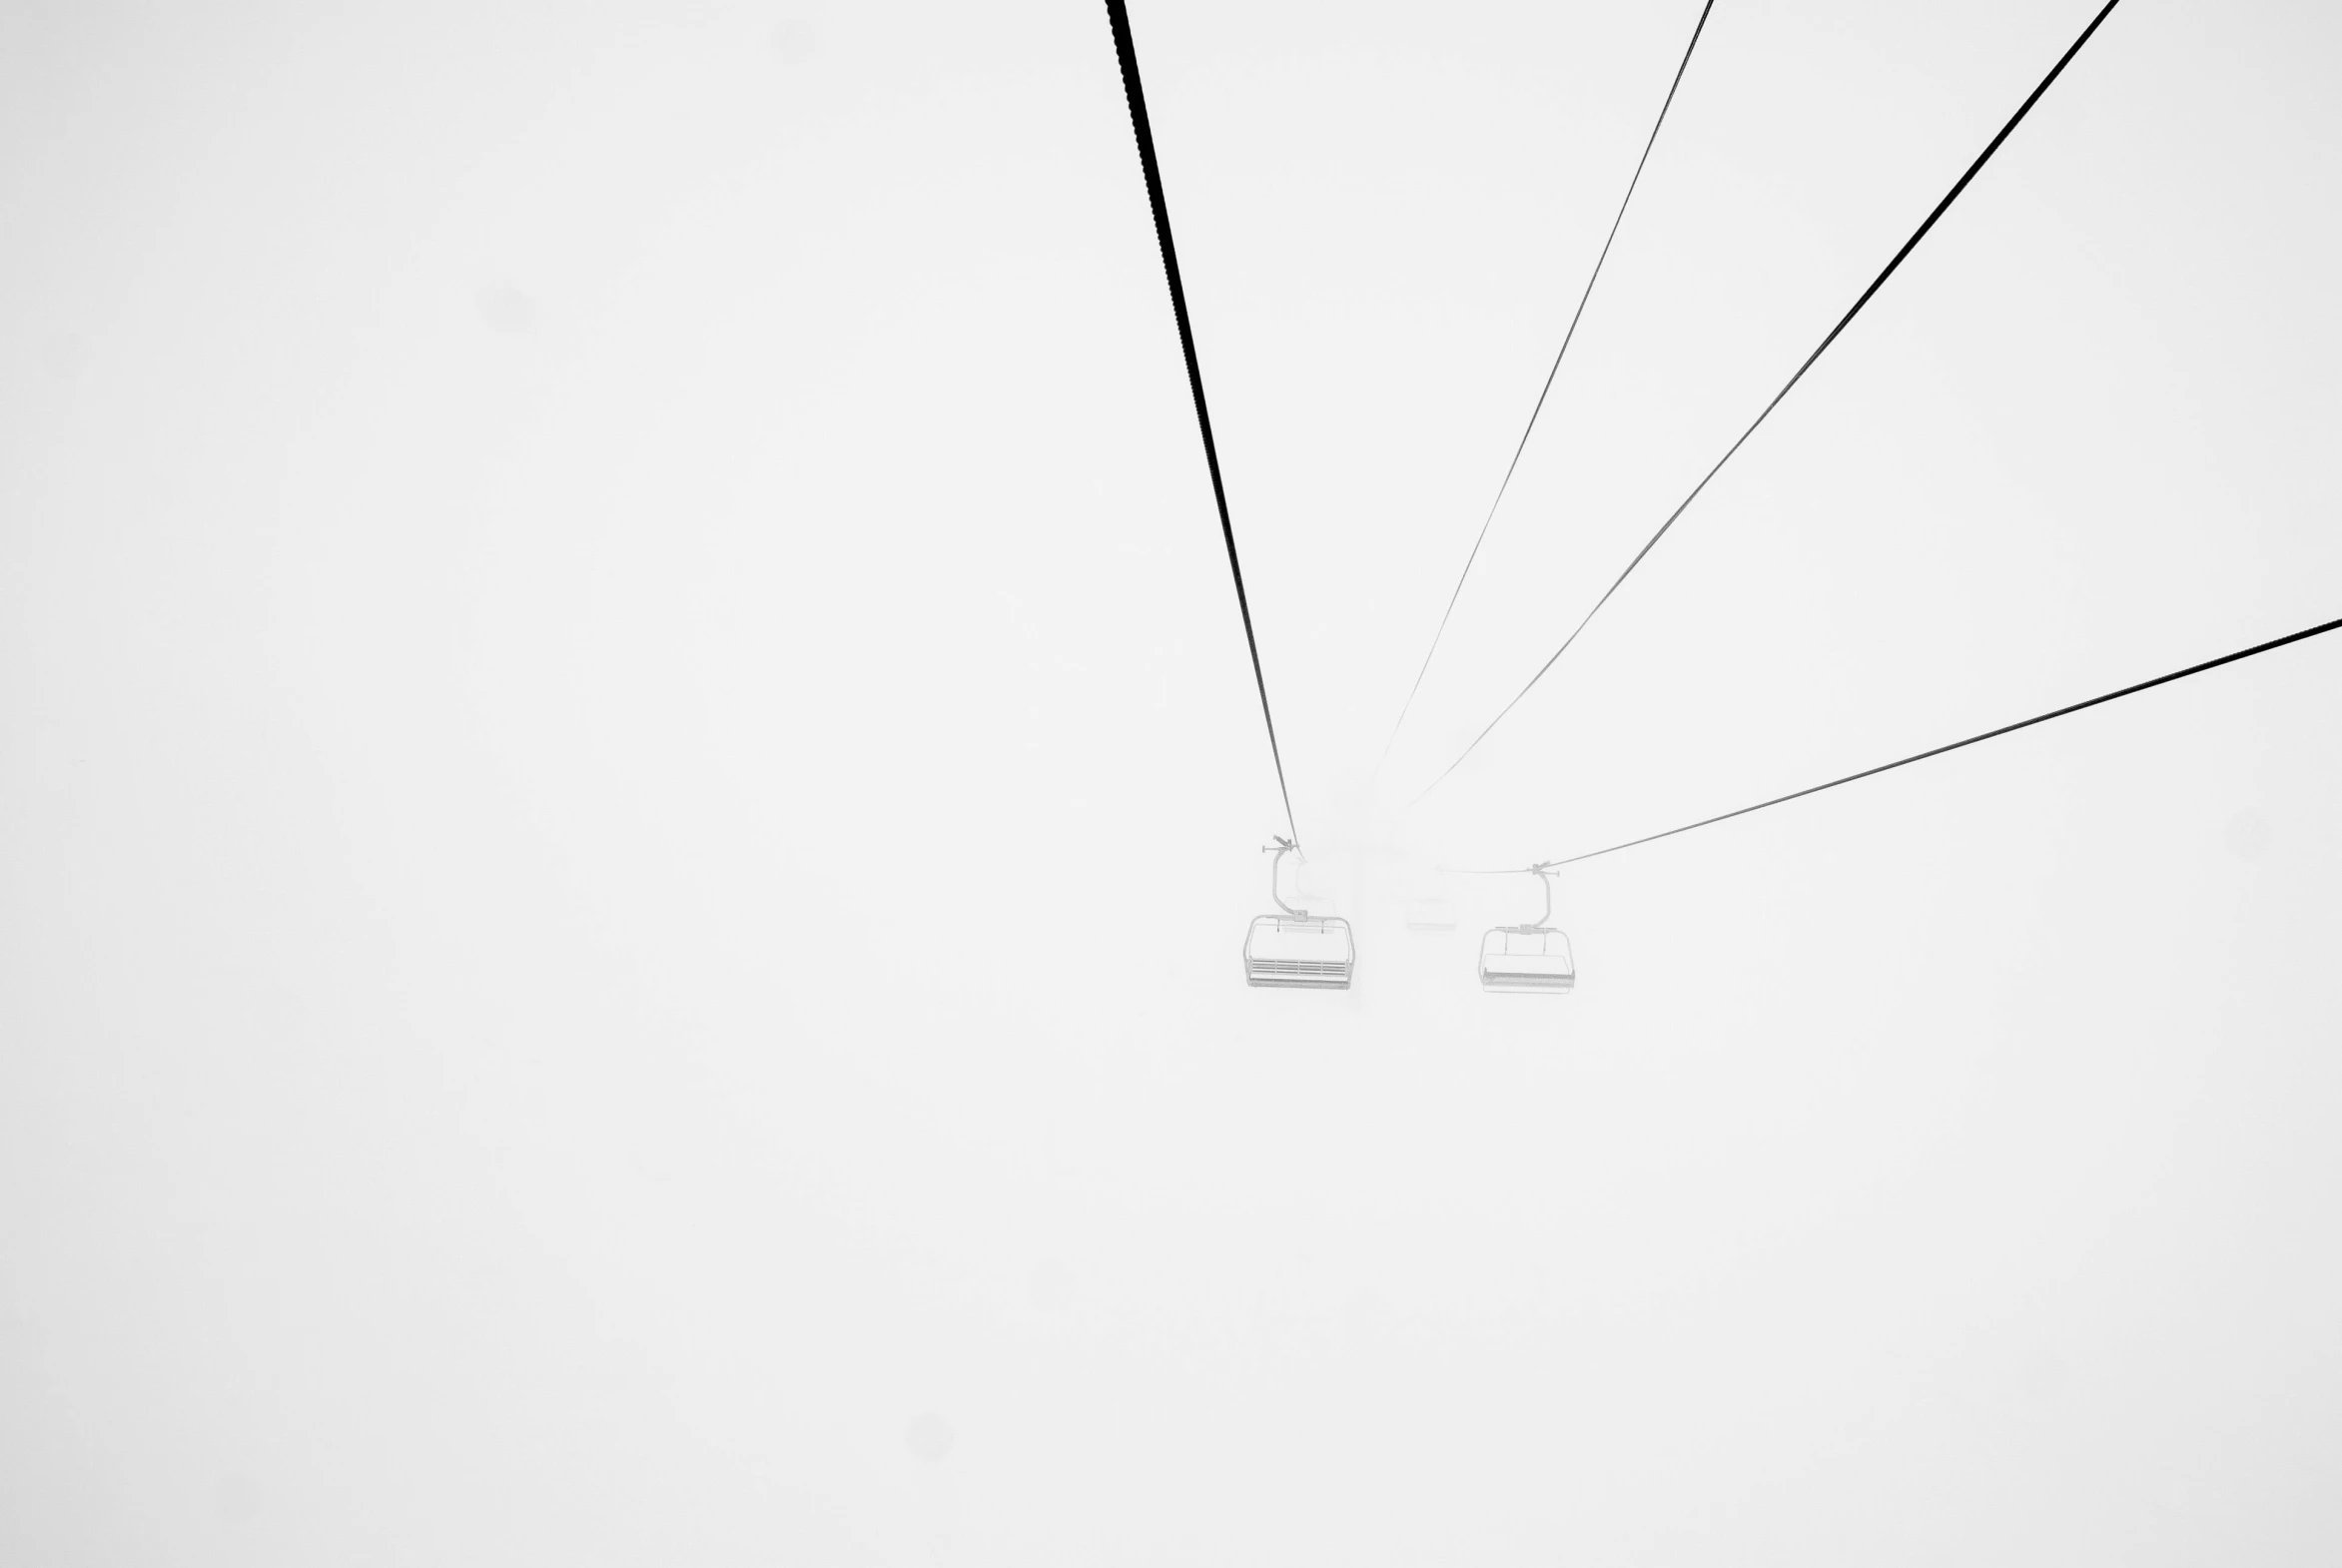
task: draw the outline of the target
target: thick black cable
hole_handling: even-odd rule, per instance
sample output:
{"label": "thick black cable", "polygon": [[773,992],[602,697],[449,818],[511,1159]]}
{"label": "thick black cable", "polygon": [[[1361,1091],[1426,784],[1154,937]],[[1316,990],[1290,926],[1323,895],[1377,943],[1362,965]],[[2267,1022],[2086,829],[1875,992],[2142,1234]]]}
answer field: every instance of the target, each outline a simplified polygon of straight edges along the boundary
{"label": "thick black cable", "polygon": [[1464,585],[1507,489],[1606,261],[1715,1],[1706,0],[1617,212],[1522,434],[1445,608],[1424,658],[1384,748],[1381,760],[1385,762],[1430,666]]}
{"label": "thick black cable", "polygon": [[[1689,832],[1887,772],[2123,698],[2340,629],[2342,618],[2336,619],[2025,719],[1787,794],[1680,826],[1543,864],[1549,866],[1570,865]],[[1490,869],[1440,868],[1458,874],[1487,875],[1517,875],[1522,868]]]}
{"label": "thick black cable", "polygon": [[1289,831],[1296,842],[1300,839],[1295,825],[1227,503],[1173,241],[1155,144],[1145,100],[1125,0],[1106,0],[1120,65],[1217,510]]}
{"label": "thick black cable", "polygon": [[1872,283],[1750,424],[1647,541],[1559,647],[1521,689],[1443,772],[1409,804],[1418,803],[1450,775],[1562,657],[1599,611],[1711,481],[1875,296],[1976,176],[2108,16],[2120,0],[2105,0],[2105,4]]}

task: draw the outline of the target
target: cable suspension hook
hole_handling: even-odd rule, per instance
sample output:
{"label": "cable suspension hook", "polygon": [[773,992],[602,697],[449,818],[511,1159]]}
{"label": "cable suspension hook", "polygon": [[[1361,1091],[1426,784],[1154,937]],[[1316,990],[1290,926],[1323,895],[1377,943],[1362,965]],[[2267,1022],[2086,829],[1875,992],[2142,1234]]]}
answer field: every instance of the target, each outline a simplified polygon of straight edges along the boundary
{"label": "cable suspension hook", "polygon": [[1273,854],[1271,866],[1271,899],[1286,915],[1301,919],[1311,918],[1305,909],[1296,909],[1284,902],[1278,890],[1278,869],[1285,855],[1292,854],[1298,856],[1299,852],[1294,840],[1272,835],[1272,844],[1261,846],[1261,852]]}
{"label": "cable suspension hook", "polygon": [[1549,930],[1552,913],[1553,884],[1559,862],[1548,861],[1533,864],[1525,869],[1526,873],[1538,876],[1545,895],[1544,911],[1535,925],[1511,928],[1522,933]]}

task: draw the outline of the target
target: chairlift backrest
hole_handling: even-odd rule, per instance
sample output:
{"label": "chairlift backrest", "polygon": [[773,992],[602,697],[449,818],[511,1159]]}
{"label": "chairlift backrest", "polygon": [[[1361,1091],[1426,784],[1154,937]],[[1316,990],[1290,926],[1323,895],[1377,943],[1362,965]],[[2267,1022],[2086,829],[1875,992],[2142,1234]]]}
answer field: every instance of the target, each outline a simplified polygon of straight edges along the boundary
{"label": "chairlift backrest", "polygon": [[1484,990],[1495,992],[1567,992],[1575,986],[1574,958],[1566,933],[1547,927],[1508,927],[1489,931],[1483,939],[1478,973]]}
{"label": "chairlift backrest", "polygon": [[1348,922],[1331,916],[1322,919],[1264,915],[1252,921],[1243,950],[1246,984],[1257,987],[1313,989],[1349,989],[1354,970],[1355,950]]}

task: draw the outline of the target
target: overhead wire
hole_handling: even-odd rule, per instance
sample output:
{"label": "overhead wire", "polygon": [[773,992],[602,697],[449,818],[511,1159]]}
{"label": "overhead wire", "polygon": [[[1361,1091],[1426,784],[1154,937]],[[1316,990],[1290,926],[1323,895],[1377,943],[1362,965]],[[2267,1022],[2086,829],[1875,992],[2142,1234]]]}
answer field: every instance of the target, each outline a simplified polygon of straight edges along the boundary
{"label": "overhead wire", "polygon": [[[2338,618],[2030,717],[1818,784],[1683,825],[1567,857],[1539,863],[1534,869],[1571,865],[1690,832],[1833,789],[2124,698],[2341,629],[2342,618]],[[1442,868],[1444,872],[1467,875],[1515,875],[1524,868]]]}
{"label": "overhead wire", "polygon": [[1155,143],[1146,104],[1125,0],[1106,1],[1141,161],[1229,566],[1289,832],[1295,842],[1300,838],[1295,824],[1230,515],[1172,235]]}
{"label": "overhead wire", "polygon": [[1432,663],[1461,592],[1507,490],[1594,290],[1716,0],[1706,0],[1620,204],[1510,461],[1441,616],[1432,639],[1384,747],[1376,768],[1386,761]]}
{"label": "overhead wire", "polygon": [[1520,690],[1446,768],[1408,804],[1416,805],[1456,770],[1553,667],[1661,539],[1878,293],[1979,173],[2098,29],[2120,0],[2107,0],[2047,73],[1869,286],[1746,428],[1642,546],[1564,641]]}

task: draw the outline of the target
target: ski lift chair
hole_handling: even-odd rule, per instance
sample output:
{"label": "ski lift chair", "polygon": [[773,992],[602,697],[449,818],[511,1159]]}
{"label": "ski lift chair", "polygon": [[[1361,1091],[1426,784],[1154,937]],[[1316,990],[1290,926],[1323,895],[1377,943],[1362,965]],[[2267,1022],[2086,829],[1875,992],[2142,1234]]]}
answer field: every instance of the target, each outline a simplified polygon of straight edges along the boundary
{"label": "ski lift chair", "polygon": [[1446,932],[1454,930],[1457,923],[1454,905],[1449,899],[1425,897],[1410,900],[1406,907],[1406,925],[1411,931]]}
{"label": "ski lift chair", "polygon": [[1295,851],[1291,841],[1280,839],[1262,849],[1275,855],[1271,865],[1271,895],[1281,914],[1260,916],[1252,922],[1242,951],[1246,984],[1256,987],[1307,989],[1349,989],[1354,966],[1354,946],[1348,921],[1332,916],[1314,916],[1285,904],[1277,891],[1277,870],[1285,854]]}
{"label": "ski lift chair", "polygon": [[1575,987],[1574,959],[1566,934],[1550,926],[1553,873],[1548,863],[1527,868],[1540,878],[1546,896],[1544,913],[1535,924],[1492,929],[1484,936],[1479,963],[1480,981],[1484,991],[1518,993],[1564,993]]}

